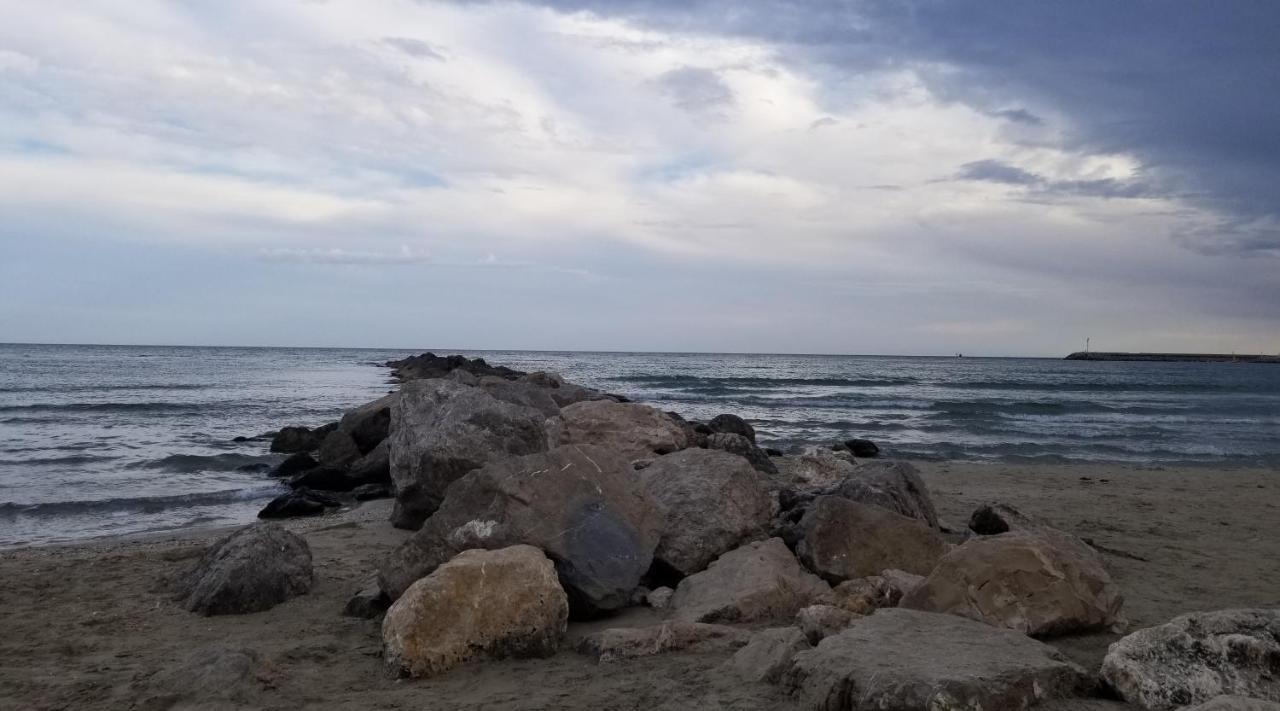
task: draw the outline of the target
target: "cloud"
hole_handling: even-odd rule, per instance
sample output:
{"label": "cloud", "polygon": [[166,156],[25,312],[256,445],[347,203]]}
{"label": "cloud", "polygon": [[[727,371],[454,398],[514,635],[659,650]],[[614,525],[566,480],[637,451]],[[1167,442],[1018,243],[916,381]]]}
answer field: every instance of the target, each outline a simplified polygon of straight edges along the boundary
{"label": "cloud", "polygon": [[704,68],[684,66],[665,72],[655,80],[676,107],[690,111],[700,112],[722,108],[734,104],[734,93],[715,71]]}
{"label": "cloud", "polygon": [[[1239,348],[1277,346],[1276,191],[1266,64],[1274,52],[1254,30],[1227,44],[1235,19],[1206,20],[1198,5],[1152,20],[1162,39],[1114,29],[1136,27],[1125,11],[1094,5],[1102,21],[1069,4],[973,4],[971,16],[942,3],[730,2],[329,2],[287,7],[236,0],[213,7],[141,0],[124,13],[105,1],[35,7],[1,0],[0,73],[0,332],[46,334],[55,312],[83,312],[76,328],[137,334],[139,321],[92,309],[99,303],[147,304],[158,322],[199,334],[197,322],[163,317],[164,302],[182,301],[184,314],[213,320],[220,303],[141,286],[136,264],[152,260],[196,280],[291,298],[348,284],[354,291],[324,309],[367,325],[363,345],[427,319],[411,306],[451,304],[429,314],[441,337],[461,345],[738,350],[1059,353],[1080,329],[1140,349],[1192,344],[1192,332],[1237,334]],[[293,313],[294,332],[231,323],[225,332],[306,341],[317,332],[315,319]],[[1205,60],[1167,51],[1193,30],[1210,45],[1237,48]],[[22,275],[30,272],[103,289],[62,294]],[[350,305],[374,299],[385,321]]]}
{"label": "cloud", "polygon": [[380,43],[398,50],[412,57],[423,59],[430,59],[443,61],[446,59],[443,53],[425,41],[404,37],[384,37]]}

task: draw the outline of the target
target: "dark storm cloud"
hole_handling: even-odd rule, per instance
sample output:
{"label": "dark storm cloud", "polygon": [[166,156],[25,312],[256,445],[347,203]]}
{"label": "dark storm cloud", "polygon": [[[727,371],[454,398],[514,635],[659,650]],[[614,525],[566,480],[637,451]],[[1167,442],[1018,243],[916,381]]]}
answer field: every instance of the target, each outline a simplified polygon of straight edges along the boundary
{"label": "dark storm cloud", "polygon": [[1142,161],[1145,186],[1098,181],[1076,185],[1077,192],[1131,197],[1155,192],[1188,200],[1226,215],[1219,228],[1184,240],[1188,246],[1208,251],[1253,253],[1280,249],[1280,231],[1257,226],[1280,220],[1280,34],[1280,3],[1187,1],[1172,3],[1101,0],[1050,2],[1000,0],[888,2],[769,0],[747,4],[722,0],[548,0],[543,4],[628,18],[668,29],[707,31],[758,38],[787,45],[790,55],[825,62],[840,70],[901,66],[917,68],[936,94],[1017,123],[1036,126],[1046,109],[1061,113],[1071,123],[1062,147],[1082,153],[1131,153]]}
{"label": "dark storm cloud", "polygon": [[1039,176],[1011,165],[1006,164],[996,160],[983,160],[962,165],[956,177],[963,180],[976,180],[1018,185],[1030,185],[1042,183],[1043,179]]}
{"label": "dark storm cloud", "polygon": [[982,160],[962,165],[954,179],[963,180],[989,182],[1026,187],[1032,189],[1037,196],[1052,195],[1081,196],[1105,198],[1138,198],[1151,197],[1162,194],[1139,181],[1124,181],[1112,179],[1078,180],[1050,180],[1042,176],[997,160]]}

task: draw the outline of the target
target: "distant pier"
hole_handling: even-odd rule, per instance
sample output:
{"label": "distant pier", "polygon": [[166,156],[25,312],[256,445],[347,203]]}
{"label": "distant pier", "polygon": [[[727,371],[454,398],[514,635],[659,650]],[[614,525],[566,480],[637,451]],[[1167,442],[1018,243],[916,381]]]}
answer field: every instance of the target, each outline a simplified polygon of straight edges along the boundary
{"label": "distant pier", "polygon": [[1216,354],[1176,353],[1085,352],[1069,353],[1066,360],[1127,361],[1177,362],[1229,362],[1252,363],[1280,363],[1280,355]]}

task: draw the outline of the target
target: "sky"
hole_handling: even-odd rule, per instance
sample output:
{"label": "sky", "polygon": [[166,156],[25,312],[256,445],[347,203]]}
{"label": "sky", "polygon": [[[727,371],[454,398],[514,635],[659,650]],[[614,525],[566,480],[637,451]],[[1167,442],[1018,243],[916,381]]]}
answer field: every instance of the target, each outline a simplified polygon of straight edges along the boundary
{"label": "sky", "polygon": [[1280,4],[1265,2],[755,0],[582,0],[534,2],[437,2],[406,0],[82,0],[64,3],[0,2],[0,342],[333,346],[361,347],[1061,356],[1090,342],[1094,350],[1280,352],[1280,34]]}

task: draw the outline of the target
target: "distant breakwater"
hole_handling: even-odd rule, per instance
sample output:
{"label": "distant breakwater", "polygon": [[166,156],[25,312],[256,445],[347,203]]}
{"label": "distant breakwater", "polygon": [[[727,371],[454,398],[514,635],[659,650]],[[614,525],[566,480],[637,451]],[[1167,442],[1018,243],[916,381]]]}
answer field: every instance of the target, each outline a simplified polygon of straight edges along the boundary
{"label": "distant breakwater", "polygon": [[1065,356],[1067,360],[1116,361],[1175,362],[1230,362],[1253,363],[1280,363],[1280,355],[1213,354],[1173,353],[1134,353],[1112,352],[1075,352]]}

